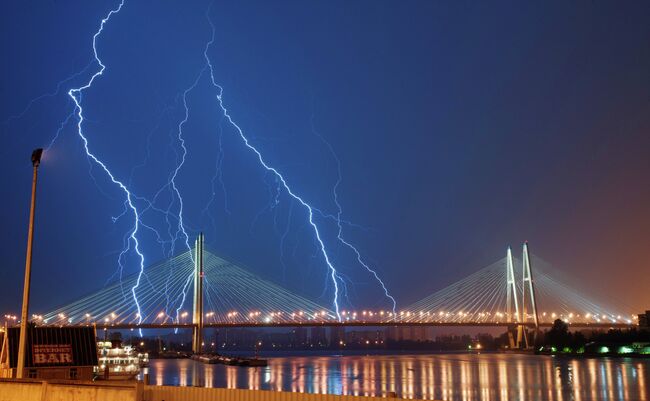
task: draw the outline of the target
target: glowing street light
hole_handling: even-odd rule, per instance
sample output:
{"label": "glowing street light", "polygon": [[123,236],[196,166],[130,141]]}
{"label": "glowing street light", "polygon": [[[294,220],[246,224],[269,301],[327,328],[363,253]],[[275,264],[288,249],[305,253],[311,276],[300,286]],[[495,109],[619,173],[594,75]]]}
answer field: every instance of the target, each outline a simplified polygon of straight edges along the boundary
{"label": "glowing street light", "polygon": [[36,201],[36,190],[38,169],[43,151],[42,147],[33,151],[31,158],[33,166],[33,171],[32,190],[30,212],[28,235],[26,258],[21,318],[18,356],[17,371],[17,378],[24,378],[24,369],[26,348],[27,344],[27,330],[31,273],[32,250]]}

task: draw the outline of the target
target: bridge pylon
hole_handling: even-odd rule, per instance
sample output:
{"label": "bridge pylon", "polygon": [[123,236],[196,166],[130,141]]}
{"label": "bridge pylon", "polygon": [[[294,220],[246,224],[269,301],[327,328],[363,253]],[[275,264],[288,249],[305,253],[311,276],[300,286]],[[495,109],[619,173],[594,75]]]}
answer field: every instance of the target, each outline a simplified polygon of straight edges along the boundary
{"label": "bridge pylon", "polygon": [[195,265],[194,272],[193,312],[193,324],[194,322],[193,332],[192,351],[196,354],[202,353],[204,317],[203,308],[203,286],[204,270],[203,259],[204,237],[203,233],[200,233],[196,240],[194,249],[195,255],[194,261]]}
{"label": "bridge pylon", "polygon": [[[506,265],[507,287],[507,295],[506,300],[507,304],[506,309],[506,313],[507,321],[511,323],[515,323],[519,321],[520,317],[517,293],[517,289],[515,281],[513,257],[512,256],[511,248],[507,247]],[[514,305],[514,311],[512,310]]]}
{"label": "bridge pylon", "polygon": [[[528,241],[523,244],[522,267],[523,269],[522,295],[522,309],[521,324],[518,328],[517,343],[517,348],[528,348],[534,345],[539,329],[539,322],[536,302],[534,282],[533,279],[528,247]],[[528,338],[524,324],[528,321],[528,313],[526,299],[526,295],[527,291],[530,299],[531,312],[535,327],[534,336],[531,343]]]}
{"label": "bridge pylon", "polygon": [[[506,287],[507,285],[506,298],[506,316],[507,322],[515,324],[520,322],[520,315],[514,269],[514,265],[511,248],[507,247],[506,264],[506,276],[507,280]],[[516,347],[514,335],[512,329],[508,328],[508,335],[511,349]],[[517,325],[517,334],[519,329]]]}

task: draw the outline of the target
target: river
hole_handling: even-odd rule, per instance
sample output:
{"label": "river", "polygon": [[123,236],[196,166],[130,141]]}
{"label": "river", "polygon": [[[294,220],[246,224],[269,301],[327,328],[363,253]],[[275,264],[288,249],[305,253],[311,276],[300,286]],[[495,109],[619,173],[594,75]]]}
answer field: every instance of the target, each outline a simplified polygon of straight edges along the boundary
{"label": "river", "polygon": [[650,359],[616,358],[565,358],[546,356],[489,353],[477,354],[457,353],[459,354],[343,356],[295,356],[269,357],[269,367],[255,368],[208,365],[188,359],[151,360],[148,370],[152,384],[217,387],[317,393],[381,396],[393,391],[402,398],[456,400],[531,400],[535,401],[560,400],[649,400]]}

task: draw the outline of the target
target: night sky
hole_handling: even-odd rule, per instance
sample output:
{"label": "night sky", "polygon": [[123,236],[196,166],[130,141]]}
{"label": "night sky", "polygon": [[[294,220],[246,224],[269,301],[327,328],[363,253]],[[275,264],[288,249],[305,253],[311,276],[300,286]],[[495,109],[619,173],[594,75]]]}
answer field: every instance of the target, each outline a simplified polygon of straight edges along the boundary
{"label": "night sky", "polygon": [[[499,3],[419,1],[215,2],[208,13],[217,31],[209,53],[230,114],[270,164],[281,171],[294,191],[325,213],[336,214],[333,189],[337,181],[337,165],[328,143],[340,160],[342,179],[337,191],[346,223],[343,232],[378,272],[403,307],[503,257],[509,244],[519,256],[521,242],[529,240],[532,252],[551,263],[584,292],[627,305],[639,312],[650,307],[650,17],[649,2],[521,2]],[[167,2],[127,0],[121,12],[113,16],[98,39],[98,51],[107,69],[83,95],[84,127],[91,149],[136,195],[152,199],[172,174],[181,152],[176,130],[184,115],[181,95],[194,81],[203,66],[203,50],[212,33],[205,14],[210,2]],[[0,313],[20,311],[32,168],[29,157],[35,147],[47,147],[74,106],[65,92],[85,84],[98,67],[92,55],[92,38],[101,20],[118,1],[6,1],[0,14],[0,183],[2,190],[0,249]],[[187,97],[189,119],[183,130],[189,155],[176,180],[183,198],[186,227],[192,238],[202,230],[210,246],[258,274],[328,306],[333,293],[304,208],[280,191],[223,117],[206,74]],[[124,195],[86,155],[72,117],[62,130],[41,164],[32,283],[32,311],[46,311],[103,287],[117,269],[117,260],[133,218],[124,212]],[[336,226],[331,220],[317,218],[335,264],[350,281],[345,307],[389,307],[376,282],[356,263],[353,253],[335,244]],[[184,250],[184,241],[161,245],[152,231],[143,229],[140,237],[147,265]],[[169,241],[168,224],[163,214],[150,210],[141,218]],[[179,210],[168,189],[162,191],[155,205],[174,216]],[[125,258],[125,274],[137,271],[137,260],[132,252]]]}

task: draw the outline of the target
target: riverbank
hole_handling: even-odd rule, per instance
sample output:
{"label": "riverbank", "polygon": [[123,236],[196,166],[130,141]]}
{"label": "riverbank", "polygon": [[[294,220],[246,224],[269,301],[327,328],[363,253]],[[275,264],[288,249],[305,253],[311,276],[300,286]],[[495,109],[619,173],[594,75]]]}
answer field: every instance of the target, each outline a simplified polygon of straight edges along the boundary
{"label": "riverbank", "polygon": [[617,343],[619,344],[609,343],[594,342],[575,347],[565,346],[542,346],[534,352],[539,355],[549,355],[573,357],[587,357],[591,358],[606,357],[641,358],[650,358],[650,343]]}

